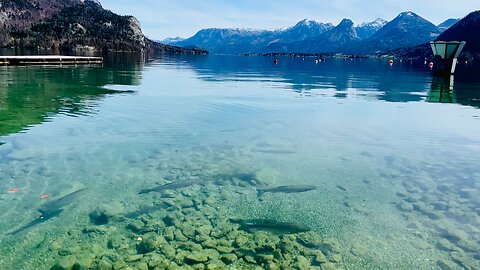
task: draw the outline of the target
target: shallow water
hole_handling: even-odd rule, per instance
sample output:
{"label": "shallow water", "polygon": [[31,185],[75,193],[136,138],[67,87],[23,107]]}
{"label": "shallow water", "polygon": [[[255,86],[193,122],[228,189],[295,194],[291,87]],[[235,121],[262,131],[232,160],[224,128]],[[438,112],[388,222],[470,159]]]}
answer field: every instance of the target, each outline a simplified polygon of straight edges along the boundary
{"label": "shallow water", "polygon": [[[0,269],[48,269],[55,265],[82,265],[93,268],[122,269],[125,265],[140,269],[166,269],[151,262],[155,256],[185,268],[199,269],[216,264],[221,269],[254,269],[258,266],[268,269],[306,269],[308,264],[314,269],[480,269],[480,263],[480,109],[480,84],[478,63],[461,64],[454,80],[434,78],[424,64],[406,61],[389,66],[387,60],[352,60],[330,59],[318,64],[311,58],[281,58],[277,67],[269,57],[165,57],[142,61],[134,57],[120,56],[108,59],[104,67],[0,67]],[[279,235],[269,231],[243,232],[229,218],[274,220],[305,225],[321,240],[319,245],[304,246],[303,235]],[[86,187],[80,198],[68,202],[58,216],[13,235],[6,235],[41,215],[37,210],[44,204]],[[256,188],[295,184],[317,186],[316,190],[303,193],[267,193],[258,198]],[[137,194],[140,190],[171,182],[201,178],[205,182],[159,193]],[[217,245],[209,246],[208,241],[187,236],[192,227],[208,226],[213,231],[207,235]],[[145,250],[142,241],[164,235],[167,247],[173,247],[173,254],[165,254],[165,246]],[[97,209],[111,217],[106,225],[94,224],[88,215]],[[204,261],[194,261],[185,254],[210,252],[217,250]],[[238,240],[240,236],[255,240],[255,248]],[[169,237],[170,230],[179,230],[188,237]],[[281,243],[259,244],[265,235]],[[327,258],[323,262],[314,252],[319,251]],[[145,226],[142,230],[133,225],[139,222]],[[230,234],[213,233],[228,229]]]}

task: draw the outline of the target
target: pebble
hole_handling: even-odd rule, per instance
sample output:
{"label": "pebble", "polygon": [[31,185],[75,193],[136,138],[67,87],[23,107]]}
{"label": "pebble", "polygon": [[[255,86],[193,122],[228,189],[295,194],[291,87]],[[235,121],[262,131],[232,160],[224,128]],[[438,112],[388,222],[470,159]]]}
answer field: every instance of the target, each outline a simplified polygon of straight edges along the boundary
{"label": "pebble", "polygon": [[310,266],[311,265],[310,260],[303,256],[297,256],[296,259],[295,266],[296,268],[301,270],[306,269],[308,269]]}
{"label": "pebble", "polygon": [[188,238],[183,235],[182,231],[178,230],[176,230],[174,234],[175,236],[175,240],[179,241],[184,242],[188,241]]}
{"label": "pebble", "polygon": [[328,254],[333,253],[340,253],[341,251],[341,245],[338,241],[331,239],[325,239],[322,245],[322,251],[324,251]]}
{"label": "pebble", "polygon": [[113,263],[113,269],[115,269],[116,270],[125,268],[127,265],[124,260],[119,259],[117,260]]}
{"label": "pebble", "polygon": [[305,246],[311,248],[315,248],[319,247],[322,243],[322,238],[316,233],[311,231],[309,232],[303,233],[298,235],[298,241]]}
{"label": "pebble", "polygon": [[350,251],[353,255],[358,256],[365,256],[368,252],[368,248],[366,246],[356,243],[358,244],[353,244],[351,249]]}
{"label": "pebble", "polygon": [[231,253],[229,254],[225,254],[221,255],[221,259],[224,263],[229,264],[230,264],[238,260],[238,259],[237,255]]}
{"label": "pebble", "polygon": [[208,260],[208,255],[203,252],[193,252],[195,253],[190,253],[185,259],[185,261],[189,264],[201,263],[209,261]]}
{"label": "pebble", "polygon": [[228,246],[218,245],[217,247],[216,245],[216,250],[217,250],[221,253],[230,253],[234,250],[233,248]]}
{"label": "pebble", "polygon": [[52,268],[52,270],[72,270],[73,267],[76,261],[75,257],[73,256],[64,256],[66,257],[61,257],[57,262]]}
{"label": "pebble", "polygon": [[221,261],[217,260],[210,260],[206,266],[206,269],[209,270],[219,270],[226,269],[226,268],[225,264]]}
{"label": "pebble", "polygon": [[245,256],[244,255],[244,260],[248,263],[255,264],[257,263],[254,257],[249,255]]}
{"label": "pebble", "polygon": [[432,248],[431,244],[425,241],[420,239],[417,239],[412,242],[412,245],[416,248],[423,250],[431,249]]}
{"label": "pebble", "polygon": [[133,232],[136,233],[140,232],[143,229],[145,225],[142,221],[138,220],[135,220],[128,223],[127,228]]}
{"label": "pebble", "polygon": [[141,254],[149,253],[154,251],[160,247],[160,243],[152,239],[144,239],[140,241],[139,242],[137,245],[137,252]]}
{"label": "pebble", "polygon": [[173,260],[173,259],[176,255],[176,253],[175,248],[170,245],[171,244],[167,244],[162,246],[161,251],[166,257],[168,259]]}
{"label": "pebble", "polygon": [[101,260],[97,262],[94,268],[94,269],[103,270],[111,270],[113,266],[112,265],[110,262],[105,259],[101,259]]}
{"label": "pebble", "polygon": [[125,260],[127,262],[133,262],[140,261],[143,257],[143,255],[142,254],[138,254],[136,255],[132,255],[128,256]]}

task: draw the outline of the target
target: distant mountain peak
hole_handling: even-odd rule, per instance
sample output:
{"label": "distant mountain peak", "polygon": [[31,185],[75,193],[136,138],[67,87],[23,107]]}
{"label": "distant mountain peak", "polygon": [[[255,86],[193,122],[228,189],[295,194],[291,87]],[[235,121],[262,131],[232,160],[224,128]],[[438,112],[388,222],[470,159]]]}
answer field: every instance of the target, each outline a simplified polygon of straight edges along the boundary
{"label": "distant mountain peak", "polygon": [[377,19],[371,22],[365,22],[361,24],[355,28],[358,36],[361,39],[366,39],[370,37],[387,24],[388,22],[380,18],[377,18]]}
{"label": "distant mountain peak", "polygon": [[435,39],[440,33],[436,25],[435,25],[418,15],[410,11],[399,13],[395,19],[388,23],[360,45],[361,49],[368,53],[374,53],[404,47],[415,46]]}
{"label": "distant mountain peak", "polygon": [[354,25],[353,21],[349,19],[345,18],[339,23],[338,27],[339,26],[347,26],[349,27]]}
{"label": "distant mountain peak", "polygon": [[316,21],[308,20],[309,19],[304,19],[300,21],[295,25],[299,26],[301,25],[308,26],[309,26],[316,23]]}
{"label": "distant mountain peak", "polygon": [[459,21],[461,20],[459,19],[451,18],[449,19],[448,19],[437,26],[441,31],[444,31],[448,29]]}
{"label": "distant mountain peak", "polygon": [[377,18],[377,19],[371,22],[365,22],[359,25],[358,27],[367,27],[369,26],[382,28],[385,24],[389,23],[388,22],[380,18]]}
{"label": "distant mountain peak", "polygon": [[165,44],[174,44],[178,42],[180,42],[186,39],[178,36],[176,37],[172,37],[166,38],[158,42]]}
{"label": "distant mountain peak", "polygon": [[418,17],[420,16],[415,13],[410,11],[405,11],[407,12],[403,12],[399,14],[397,18],[406,17]]}
{"label": "distant mountain peak", "polygon": [[293,26],[291,27],[286,28],[283,30],[287,30],[299,28],[311,28],[315,27],[328,28],[333,28],[333,25],[330,23],[323,23],[315,21],[316,20],[303,19]]}

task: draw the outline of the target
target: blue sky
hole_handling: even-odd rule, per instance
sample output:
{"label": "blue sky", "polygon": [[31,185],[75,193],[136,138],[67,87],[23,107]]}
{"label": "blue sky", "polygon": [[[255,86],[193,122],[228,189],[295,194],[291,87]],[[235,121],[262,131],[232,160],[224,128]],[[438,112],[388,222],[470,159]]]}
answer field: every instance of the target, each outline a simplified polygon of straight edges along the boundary
{"label": "blue sky", "polygon": [[[134,15],[141,23],[143,31],[149,38],[158,39],[177,36],[186,37],[193,36],[199,29],[214,27],[241,27],[261,29],[273,29],[291,26],[305,18],[323,22],[339,23],[343,18],[351,19],[357,24],[367,21],[372,21],[379,17],[390,21],[402,11],[412,11],[436,24],[443,22],[446,18],[460,18],[475,10],[480,8],[480,0],[223,0],[129,0],[100,0],[104,7],[122,15]],[[455,6],[450,5],[453,1]]]}

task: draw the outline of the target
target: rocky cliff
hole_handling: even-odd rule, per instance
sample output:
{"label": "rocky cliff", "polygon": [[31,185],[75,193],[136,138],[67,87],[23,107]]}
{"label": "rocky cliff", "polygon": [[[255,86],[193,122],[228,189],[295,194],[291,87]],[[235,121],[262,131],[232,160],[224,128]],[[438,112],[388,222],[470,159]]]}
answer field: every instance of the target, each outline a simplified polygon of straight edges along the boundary
{"label": "rocky cliff", "polygon": [[98,1],[90,0],[0,0],[0,47],[43,48],[57,48],[65,50],[116,51],[128,51],[143,52],[152,51],[164,53],[182,53],[203,54],[208,52],[201,49],[188,49],[156,43],[146,38],[142,32],[139,21],[131,16],[121,16],[103,8]]}

